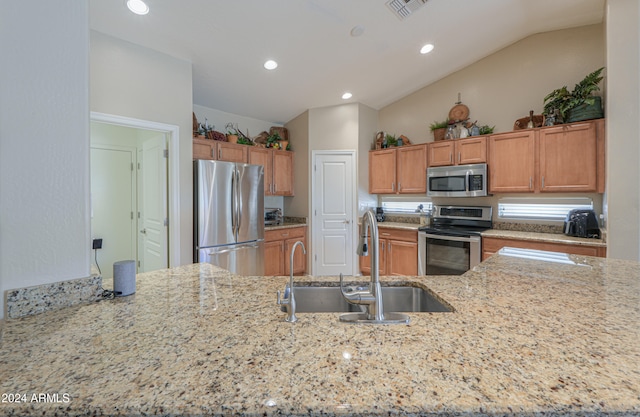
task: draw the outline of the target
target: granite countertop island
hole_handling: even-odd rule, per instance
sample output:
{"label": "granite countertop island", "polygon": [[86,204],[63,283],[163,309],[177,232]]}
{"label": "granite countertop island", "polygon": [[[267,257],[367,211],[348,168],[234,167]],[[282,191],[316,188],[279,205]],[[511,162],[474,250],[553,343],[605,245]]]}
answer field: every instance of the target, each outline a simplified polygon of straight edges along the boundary
{"label": "granite countertop island", "polygon": [[[298,323],[287,323],[275,302],[275,291],[284,287],[289,277],[238,277],[211,265],[198,264],[138,275],[136,294],[5,322],[0,344],[0,415],[78,416],[201,415],[480,415],[640,415],[640,265],[636,262],[556,254],[551,261],[511,256],[505,250],[459,277],[383,277],[383,283],[407,283],[428,288],[456,309],[450,313],[410,313],[409,325],[357,325],[338,322],[339,313],[298,314]],[[297,281],[338,283],[335,277],[296,277]]]}

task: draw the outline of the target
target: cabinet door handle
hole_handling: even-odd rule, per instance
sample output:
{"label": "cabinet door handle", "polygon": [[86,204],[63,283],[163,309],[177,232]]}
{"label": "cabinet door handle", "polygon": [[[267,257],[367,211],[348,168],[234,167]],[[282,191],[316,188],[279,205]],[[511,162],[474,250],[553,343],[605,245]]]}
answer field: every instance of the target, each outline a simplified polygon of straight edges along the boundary
{"label": "cabinet door handle", "polygon": [[221,157],[221,148],[219,148],[218,151],[218,158],[220,161]]}
{"label": "cabinet door handle", "polygon": [[214,160],[215,158],[215,149],[213,148],[211,148],[211,156]]}
{"label": "cabinet door handle", "polygon": [[530,175],[529,188],[530,189],[534,188],[533,187],[532,181],[532,177]]}
{"label": "cabinet door handle", "polygon": [[395,192],[395,184],[396,183],[392,182],[392,191]]}
{"label": "cabinet door handle", "polygon": [[459,152],[458,157],[458,163],[462,162],[461,161],[461,152]]}
{"label": "cabinet door handle", "polygon": [[542,176],[541,181],[541,188],[544,189],[545,187],[545,180],[544,176]]}
{"label": "cabinet door handle", "polygon": [[401,191],[401,183],[399,183],[398,186],[398,191]]}
{"label": "cabinet door handle", "polygon": [[454,153],[450,152],[450,162],[452,165],[453,161],[453,154]]}
{"label": "cabinet door handle", "polygon": [[390,234],[391,233],[382,232],[381,235],[385,236],[389,236]]}

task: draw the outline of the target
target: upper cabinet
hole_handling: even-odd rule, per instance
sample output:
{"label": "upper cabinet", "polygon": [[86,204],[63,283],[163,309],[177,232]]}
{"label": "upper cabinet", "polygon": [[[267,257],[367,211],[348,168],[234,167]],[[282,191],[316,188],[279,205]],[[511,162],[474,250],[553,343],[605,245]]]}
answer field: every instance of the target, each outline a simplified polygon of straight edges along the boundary
{"label": "upper cabinet", "polygon": [[533,192],[535,183],[535,138],[535,130],[523,130],[521,131],[492,135],[489,140],[489,156],[488,160],[489,182],[488,188],[490,193],[522,192]]}
{"label": "upper cabinet", "polygon": [[599,120],[532,129],[492,135],[489,141],[489,193],[521,192],[604,192],[604,152],[605,148],[604,137],[604,118]]}
{"label": "upper cabinet", "polygon": [[578,123],[574,124],[558,126],[539,130],[540,182],[540,190],[546,192],[570,192],[577,191],[592,192],[597,190],[597,140],[594,123]]}
{"label": "upper cabinet", "polygon": [[293,183],[293,152],[253,147],[249,147],[248,154],[248,163],[260,165],[264,166],[264,185],[265,195],[294,196]]}
{"label": "upper cabinet", "polygon": [[193,138],[193,159],[202,159],[217,160],[233,162],[248,163],[248,146],[235,144],[231,143],[206,139]]}
{"label": "upper cabinet", "polygon": [[194,138],[193,141],[193,159],[204,159],[213,160],[217,159],[217,149],[216,142],[211,140]]}
{"label": "upper cabinet", "polygon": [[370,151],[369,156],[369,192],[372,194],[392,194],[415,193],[426,193],[426,185],[427,149],[427,144],[420,144]]}
{"label": "upper cabinet", "polygon": [[217,144],[217,160],[224,161],[243,163],[248,163],[248,146],[219,141]]}
{"label": "upper cabinet", "polygon": [[428,167],[456,165],[483,163],[487,162],[487,136],[463,139],[451,140],[433,142],[428,144]]}
{"label": "upper cabinet", "polygon": [[206,139],[193,138],[193,159],[206,159],[262,165],[264,169],[264,187],[265,195],[294,196],[293,181],[293,164],[294,152],[262,148]]}

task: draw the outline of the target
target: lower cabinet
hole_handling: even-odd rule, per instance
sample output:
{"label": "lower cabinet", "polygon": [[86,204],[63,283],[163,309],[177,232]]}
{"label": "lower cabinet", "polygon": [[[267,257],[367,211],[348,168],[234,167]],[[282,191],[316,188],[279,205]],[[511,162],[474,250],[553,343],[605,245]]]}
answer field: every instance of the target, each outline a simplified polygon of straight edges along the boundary
{"label": "lower cabinet", "polygon": [[[418,272],[418,242],[417,231],[379,227],[379,271],[380,275],[402,275],[415,276]],[[369,251],[369,256],[359,258],[359,262],[360,270],[363,275],[371,275],[371,251]],[[370,243],[370,234],[369,236],[369,245]]]}
{"label": "lower cabinet", "polygon": [[559,243],[545,242],[504,238],[482,237],[482,260],[486,259],[504,247],[509,247],[567,253],[571,254],[600,257],[606,257],[606,247]]}
{"label": "lower cabinet", "polygon": [[[297,241],[302,241],[306,248],[307,244],[306,239],[306,226],[292,228],[269,230],[265,232],[265,276],[278,276],[290,274],[290,256],[292,248]],[[306,274],[306,257],[301,248],[297,248],[294,256],[293,275],[302,275]]]}

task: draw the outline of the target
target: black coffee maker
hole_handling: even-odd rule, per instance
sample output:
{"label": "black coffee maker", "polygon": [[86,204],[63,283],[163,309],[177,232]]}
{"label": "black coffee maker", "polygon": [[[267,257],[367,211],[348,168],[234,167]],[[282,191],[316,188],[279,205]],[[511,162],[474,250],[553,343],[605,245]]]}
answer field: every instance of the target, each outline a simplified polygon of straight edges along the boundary
{"label": "black coffee maker", "polygon": [[385,215],[382,207],[377,207],[376,210],[376,221],[379,222],[384,222],[385,218]]}
{"label": "black coffee maker", "polygon": [[595,212],[590,209],[572,209],[567,215],[564,222],[564,234],[570,236],[589,238],[601,238],[601,232],[598,225],[598,221]]}

